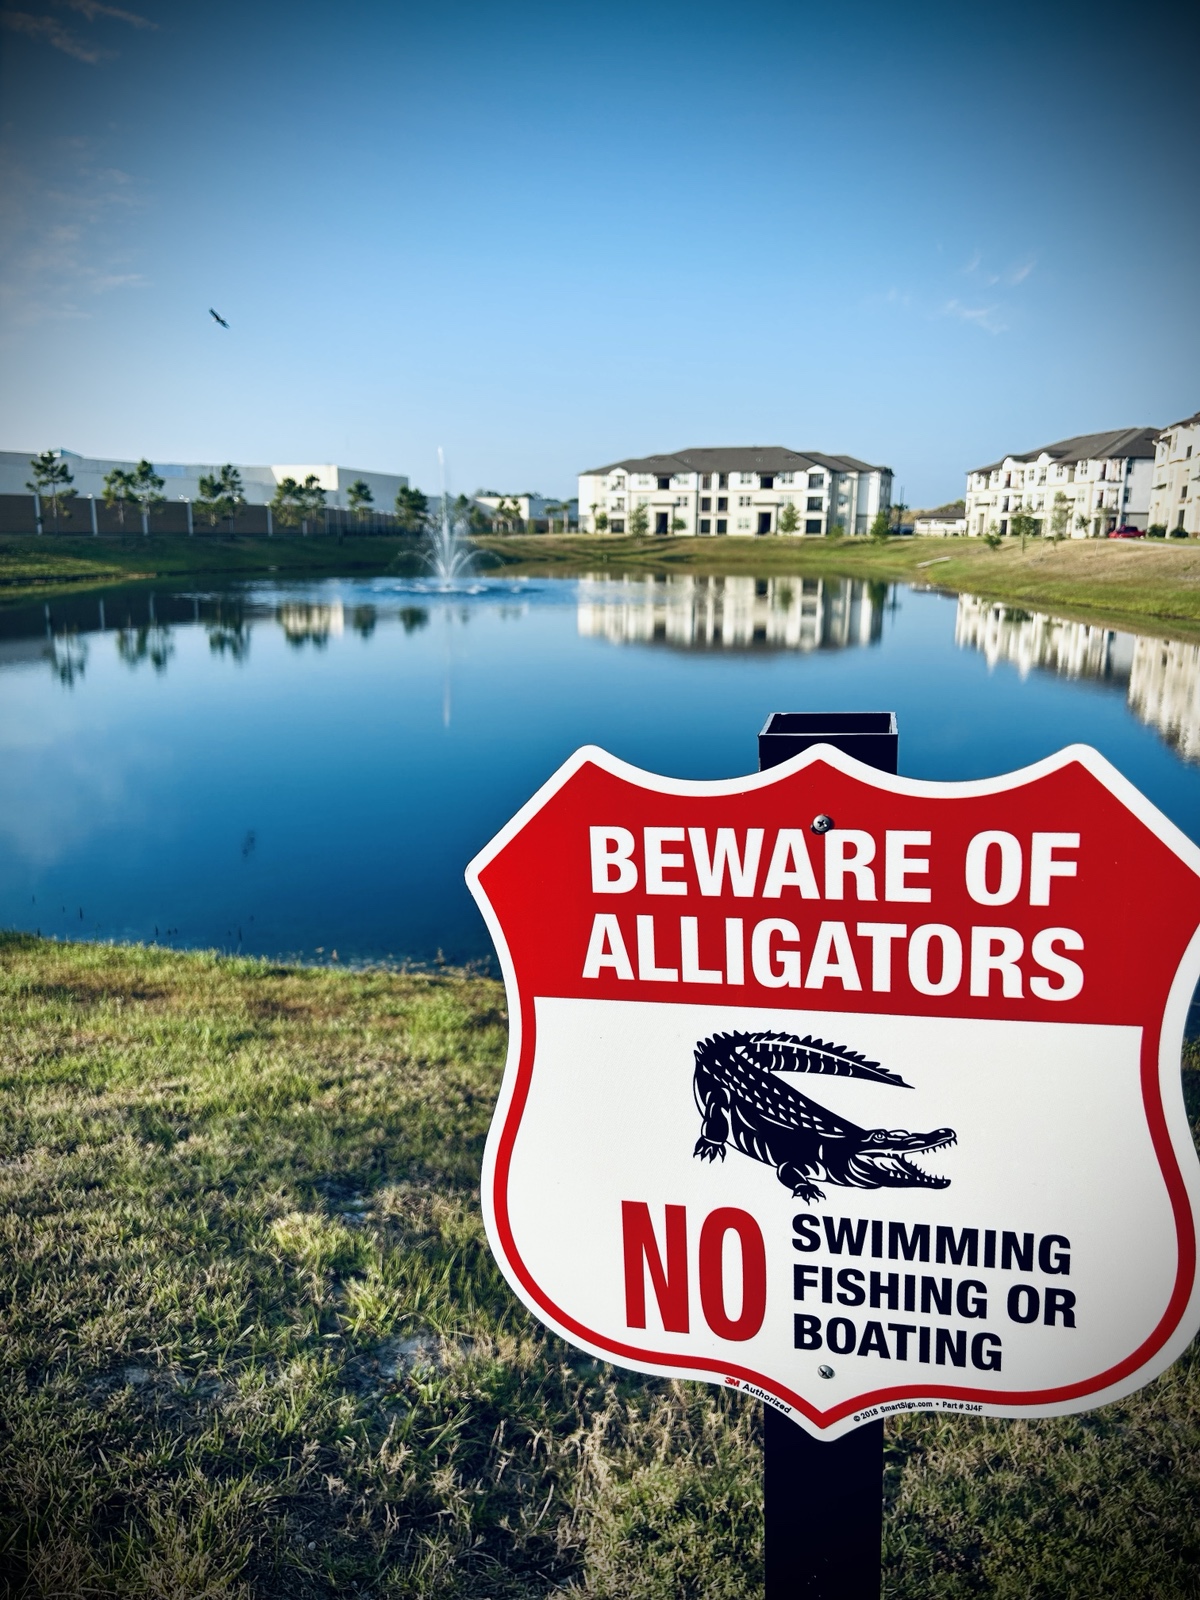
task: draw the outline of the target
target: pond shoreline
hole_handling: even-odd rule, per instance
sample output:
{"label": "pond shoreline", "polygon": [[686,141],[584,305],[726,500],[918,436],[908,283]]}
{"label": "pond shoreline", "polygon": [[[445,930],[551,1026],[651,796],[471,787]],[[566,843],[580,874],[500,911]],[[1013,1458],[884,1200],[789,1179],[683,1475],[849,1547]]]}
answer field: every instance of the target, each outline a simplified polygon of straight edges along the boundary
{"label": "pond shoreline", "polygon": [[835,577],[904,582],[952,594],[968,593],[1082,621],[1126,626],[1173,637],[1200,638],[1200,543],[1156,541],[1030,541],[1024,553],[1014,538],[995,550],[978,540],[934,538],[807,540],[717,538],[664,540],[586,536],[569,539],[495,538],[476,541],[511,572],[543,576],[563,576],[595,570],[674,574]]}
{"label": "pond shoreline", "polygon": [[[1024,553],[1014,538],[995,551],[979,541],[935,538],[810,540],[716,538],[669,541],[592,535],[571,537],[490,537],[474,540],[483,573],[567,577],[593,573],[843,577],[916,584],[949,593],[969,593],[1082,621],[1128,626],[1170,637],[1200,638],[1200,542],[1072,540],[1059,545],[1031,540]],[[279,579],[416,575],[424,569],[420,541],[403,535],[259,539],[210,535],[187,538],[131,536],[98,540],[78,537],[0,538],[0,603],[131,582]]]}

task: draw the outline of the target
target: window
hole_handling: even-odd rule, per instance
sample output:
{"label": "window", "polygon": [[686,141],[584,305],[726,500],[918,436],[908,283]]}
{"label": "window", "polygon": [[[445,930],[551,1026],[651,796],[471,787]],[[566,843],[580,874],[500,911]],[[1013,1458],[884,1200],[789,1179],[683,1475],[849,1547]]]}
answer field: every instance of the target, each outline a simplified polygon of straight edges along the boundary
{"label": "window", "polygon": [[778,480],[781,485],[790,485],[794,482],[795,474],[791,471],[778,474]]}
{"label": "window", "polygon": [[623,534],[625,531],[625,525],[624,518],[613,518],[610,522],[610,529],[615,534]]}
{"label": "window", "polygon": [[825,480],[823,473],[817,472],[813,473],[809,472],[808,485],[810,490],[823,489]]}
{"label": "window", "polygon": [[760,487],[763,489],[773,489],[775,485],[775,479],[773,475],[768,474],[760,475]]}
{"label": "window", "polygon": [[807,519],[805,523],[805,534],[820,534],[822,530],[821,519]]}
{"label": "window", "polygon": [[718,517],[716,523],[716,531],[718,535],[723,535],[727,533],[727,519]]}
{"label": "window", "polygon": [[711,482],[712,474],[703,474],[701,477],[701,488],[706,490],[711,489],[712,485]]}
{"label": "window", "polygon": [[747,517],[739,517],[737,520],[737,526],[739,530],[748,531],[750,524],[750,519]]}
{"label": "window", "polygon": [[702,496],[700,502],[700,508],[701,512],[708,512],[712,510],[711,500],[711,496]]}
{"label": "window", "polygon": [[718,513],[725,512],[728,510],[728,497],[724,496],[719,496],[717,503],[717,509]]}
{"label": "window", "polygon": [[740,475],[740,482],[744,485],[753,486],[755,481],[755,474],[748,472],[742,472]]}
{"label": "window", "polygon": [[699,520],[699,533],[703,535],[711,533],[711,518],[701,517]]}
{"label": "window", "polygon": [[669,475],[666,476],[657,476],[656,485],[659,490],[668,490],[671,486],[671,479]]}
{"label": "window", "polygon": [[823,508],[823,501],[821,496],[817,495],[808,497],[806,507],[807,511],[812,512],[820,512]]}
{"label": "window", "polygon": [[622,491],[625,487],[625,479],[623,475],[618,474],[612,479],[611,488],[614,491]]}
{"label": "window", "polygon": [[719,473],[717,487],[719,489],[728,489],[728,473]]}
{"label": "window", "polygon": [[624,504],[624,496],[612,498],[610,505],[610,509],[617,511],[622,511],[625,509]]}
{"label": "window", "polygon": [[741,508],[746,508],[750,506],[752,502],[752,497],[748,495],[738,495],[738,506]]}
{"label": "window", "polygon": [[1186,449],[1185,456],[1185,460],[1191,458],[1193,452],[1193,448],[1190,444]]}

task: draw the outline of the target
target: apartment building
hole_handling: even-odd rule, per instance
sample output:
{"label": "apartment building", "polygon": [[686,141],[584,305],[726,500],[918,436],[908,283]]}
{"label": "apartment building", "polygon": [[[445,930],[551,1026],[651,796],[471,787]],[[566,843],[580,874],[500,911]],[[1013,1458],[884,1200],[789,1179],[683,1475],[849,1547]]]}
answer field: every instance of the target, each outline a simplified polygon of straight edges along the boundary
{"label": "apartment building", "polygon": [[892,469],[841,456],[769,446],[690,449],[670,454],[623,460],[582,473],[579,478],[580,523],[583,531],[627,533],[636,510],[645,511],[647,532],[654,534],[759,536],[781,532],[822,536],[834,532],[865,533],[877,512],[891,507]]}
{"label": "apartment building", "polygon": [[1148,517],[1148,524],[1165,527],[1172,532],[1180,530],[1192,536],[1200,535],[1200,411],[1190,417],[1171,425],[1159,435],[1156,444]]}
{"label": "apartment building", "polygon": [[1034,514],[1044,534],[1075,537],[1102,536],[1121,525],[1147,526],[1159,428],[1141,427],[1073,437],[1021,454],[1012,454],[967,473],[966,530],[969,535],[1008,534],[1011,516],[1020,510]]}
{"label": "apartment building", "polygon": [[574,500],[559,501],[534,493],[528,492],[505,495],[488,491],[475,494],[472,498],[491,515],[504,517],[506,513],[501,508],[507,508],[508,515],[520,520],[527,528],[560,524],[565,513],[569,529],[578,527],[578,502]]}

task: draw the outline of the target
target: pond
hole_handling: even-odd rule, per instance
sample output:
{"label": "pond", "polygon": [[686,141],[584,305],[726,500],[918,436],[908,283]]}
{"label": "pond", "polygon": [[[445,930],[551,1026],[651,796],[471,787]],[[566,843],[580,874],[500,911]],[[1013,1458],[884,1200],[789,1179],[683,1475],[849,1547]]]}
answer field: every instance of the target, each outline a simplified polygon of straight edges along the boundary
{"label": "pond", "polygon": [[899,714],[901,772],[943,780],[1004,773],[1076,740],[1094,744],[1194,838],[1200,840],[1200,647],[1056,619],[975,599],[855,581],[672,577],[480,580],[449,594],[426,582],[394,578],[196,591],[129,587],[0,612],[0,925],[61,937],[147,940],[308,960],[454,962],[488,960],[491,942],[462,882],[466,861],[575,747],[592,741],[651,771],[710,778],[754,769],[757,731],[772,710],[893,709]]}

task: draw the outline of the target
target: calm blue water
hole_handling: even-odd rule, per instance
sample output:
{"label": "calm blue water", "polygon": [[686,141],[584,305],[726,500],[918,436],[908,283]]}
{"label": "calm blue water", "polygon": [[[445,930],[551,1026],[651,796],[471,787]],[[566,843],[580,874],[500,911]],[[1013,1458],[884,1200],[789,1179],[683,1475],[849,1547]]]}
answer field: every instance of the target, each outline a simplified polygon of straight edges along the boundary
{"label": "calm blue water", "polygon": [[488,935],[463,886],[463,865],[567,754],[593,741],[634,763],[666,773],[707,778],[754,770],[757,731],[772,710],[893,708],[899,715],[901,771],[929,778],[964,778],[1006,771],[1078,739],[1096,745],[1190,835],[1200,833],[1200,651],[904,588],[777,580],[668,580],[653,582],[491,581],[452,597],[397,580],[189,593],[128,590],[0,612],[0,924],[58,936],[133,939],[315,959],[472,960],[490,955]]}

